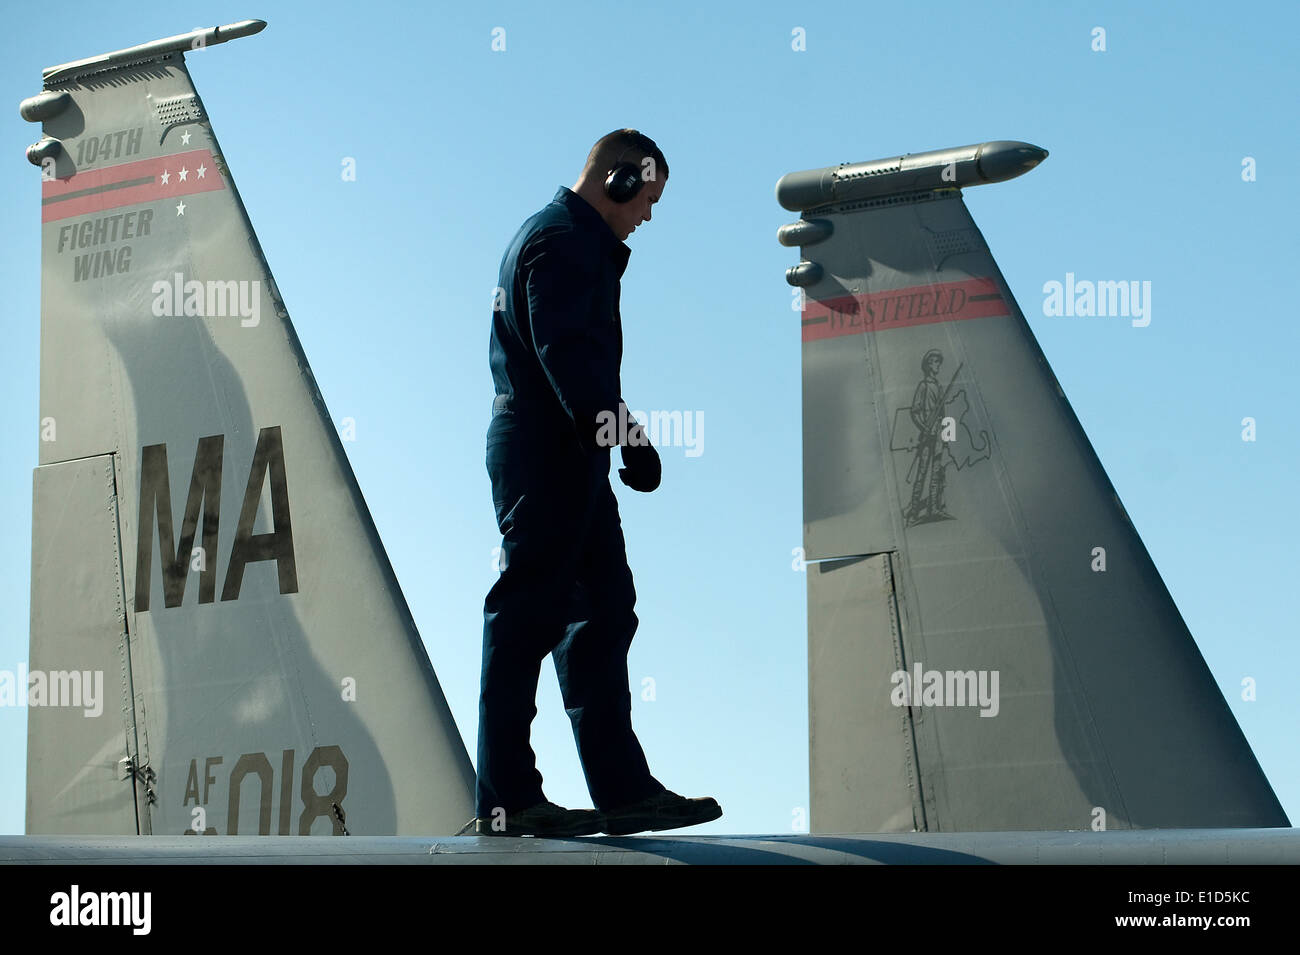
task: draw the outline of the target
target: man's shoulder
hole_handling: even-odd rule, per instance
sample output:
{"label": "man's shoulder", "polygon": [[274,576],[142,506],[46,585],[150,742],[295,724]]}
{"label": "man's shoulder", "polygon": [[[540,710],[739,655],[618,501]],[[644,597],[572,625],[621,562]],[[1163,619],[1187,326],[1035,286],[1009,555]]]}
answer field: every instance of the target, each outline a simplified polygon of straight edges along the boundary
{"label": "man's shoulder", "polygon": [[561,207],[559,212],[543,210],[528,220],[521,229],[518,260],[520,264],[532,263],[544,257],[562,260],[568,264],[577,265],[591,262],[597,247],[594,236]]}
{"label": "man's shoulder", "polygon": [[528,235],[529,241],[548,241],[557,243],[586,241],[590,238],[589,233],[566,206],[557,201],[553,201],[528,219],[522,228]]}

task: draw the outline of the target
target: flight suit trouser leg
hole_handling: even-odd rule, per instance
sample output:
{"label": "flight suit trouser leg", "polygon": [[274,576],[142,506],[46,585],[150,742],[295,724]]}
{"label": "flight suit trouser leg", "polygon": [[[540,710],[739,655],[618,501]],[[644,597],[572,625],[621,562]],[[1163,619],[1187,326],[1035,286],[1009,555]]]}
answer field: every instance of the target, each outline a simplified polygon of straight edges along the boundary
{"label": "flight suit trouser leg", "polygon": [[502,542],[501,574],[485,600],[478,748],[477,815],[487,818],[499,807],[511,813],[545,799],[529,739],[541,659],[554,650],[559,681],[595,806],[602,808],[621,805],[664,789],[650,774],[631,727],[626,655],[637,622],[631,608],[635,599],[613,492],[608,482],[609,454],[589,455],[504,426],[489,428],[487,462]]}
{"label": "flight suit trouser leg", "polygon": [[565,636],[552,654],[561,691],[594,807],[602,811],[631,804],[665,789],[651,774],[641,746],[631,726],[631,700],[626,658],[639,621],[633,610],[636,596],[615,496],[609,482],[607,457],[604,469],[596,475],[591,517],[579,559],[578,578]]}
{"label": "flight suit trouser leg", "polygon": [[489,818],[497,808],[509,814],[543,801],[542,780],[529,739],[541,662],[564,636],[581,545],[590,516],[589,467],[584,457],[530,432],[505,430],[515,426],[495,417],[488,433],[486,461],[499,530],[502,534],[500,574],[485,598],[479,720],[476,807],[478,817]]}

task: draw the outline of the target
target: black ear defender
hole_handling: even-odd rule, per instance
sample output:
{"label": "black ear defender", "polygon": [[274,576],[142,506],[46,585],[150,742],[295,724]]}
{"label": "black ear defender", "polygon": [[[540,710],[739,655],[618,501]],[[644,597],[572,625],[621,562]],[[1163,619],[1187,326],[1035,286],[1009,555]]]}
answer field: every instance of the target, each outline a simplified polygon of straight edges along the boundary
{"label": "black ear defender", "polygon": [[[641,168],[638,164],[621,161],[622,157],[634,146],[629,146],[623,150],[615,164],[609,172],[604,183],[605,194],[613,201],[620,204],[628,202],[638,194],[644,183]],[[654,142],[639,134],[636,147],[651,156],[656,148]]]}
{"label": "black ear defender", "polygon": [[635,197],[640,190],[643,181],[640,169],[636,164],[628,162],[619,162],[610,171],[604,183],[604,189],[607,196],[616,203],[626,203]]}

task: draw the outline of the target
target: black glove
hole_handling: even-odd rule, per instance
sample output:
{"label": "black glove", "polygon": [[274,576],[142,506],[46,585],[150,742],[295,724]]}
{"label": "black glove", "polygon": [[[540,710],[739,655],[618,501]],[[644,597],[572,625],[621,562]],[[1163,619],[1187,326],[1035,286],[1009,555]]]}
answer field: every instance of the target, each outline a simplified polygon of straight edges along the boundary
{"label": "black glove", "polygon": [[625,467],[619,469],[618,474],[623,483],[634,490],[642,492],[653,492],[661,483],[661,463],[659,455],[644,433],[643,429],[638,425],[627,434],[629,443],[622,446],[621,453]]}

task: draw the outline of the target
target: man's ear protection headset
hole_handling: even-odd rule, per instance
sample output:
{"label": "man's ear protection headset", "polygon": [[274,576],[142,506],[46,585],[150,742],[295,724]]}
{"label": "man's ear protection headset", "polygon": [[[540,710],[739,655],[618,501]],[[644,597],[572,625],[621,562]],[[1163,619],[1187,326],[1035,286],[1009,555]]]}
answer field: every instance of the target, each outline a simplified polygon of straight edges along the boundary
{"label": "man's ear protection headset", "polygon": [[605,194],[616,203],[625,203],[633,199],[639,192],[644,184],[641,167],[635,163],[621,161],[623,156],[631,149],[638,148],[643,152],[653,155],[654,143],[644,136],[640,136],[635,146],[629,146],[620,153],[619,158],[609,172],[604,183]]}

